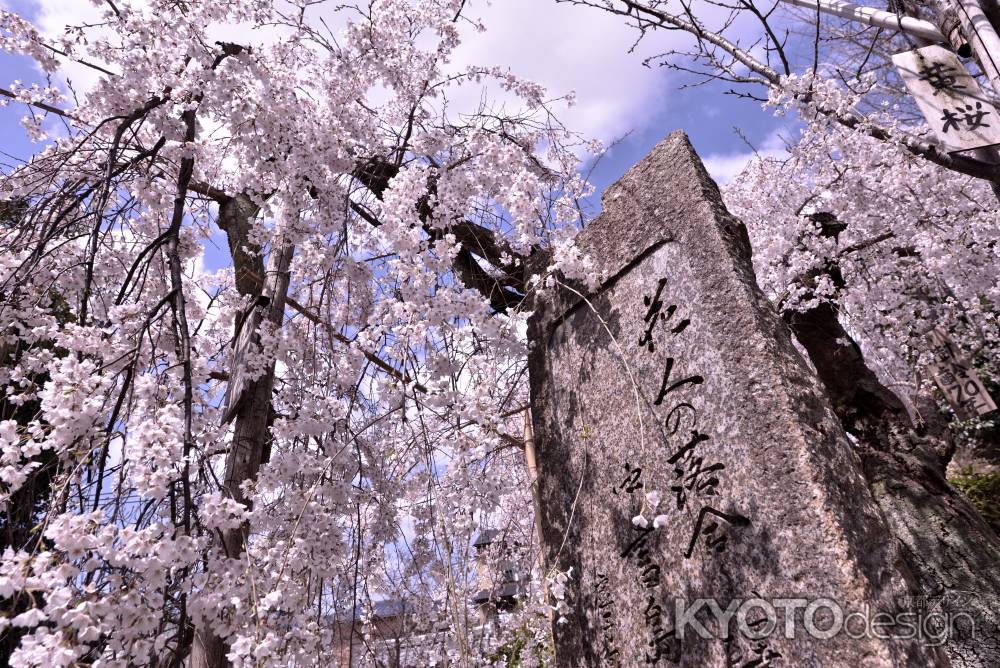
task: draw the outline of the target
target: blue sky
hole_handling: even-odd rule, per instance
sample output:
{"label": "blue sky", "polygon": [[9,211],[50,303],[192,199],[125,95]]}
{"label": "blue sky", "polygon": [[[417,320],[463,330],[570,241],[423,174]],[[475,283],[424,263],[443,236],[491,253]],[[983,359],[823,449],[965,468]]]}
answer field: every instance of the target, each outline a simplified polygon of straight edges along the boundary
{"label": "blue sky", "polygon": [[728,179],[753,153],[733,129],[738,126],[748,140],[761,151],[777,147],[777,133],[788,125],[788,119],[776,118],[756,102],[725,95],[731,84],[715,84],[682,90],[680,85],[691,82],[691,77],[642,64],[643,58],[658,54],[687,41],[686,33],[653,33],[636,46],[635,33],[618,18],[596,9],[557,3],[553,0],[496,0],[487,8],[470,3],[480,14],[488,30],[474,37],[474,46],[463,45],[471,62],[509,65],[513,72],[544,85],[552,95],[574,90],[578,103],[562,117],[568,126],[607,143],[629,132],[628,138],[603,158],[592,179],[599,193],[673,130],[685,130],[715,177]]}
{"label": "blue sky", "polygon": [[[11,168],[14,164],[22,162],[39,149],[39,145],[31,142],[26,136],[18,120],[26,115],[27,111],[24,105],[12,101],[8,105],[0,108],[0,127],[2,139],[0,143],[0,166],[6,170]],[[39,77],[38,72],[32,65],[28,58],[0,52],[0,70],[3,74],[0,86],[8,90],[12,81],[19,80],[25,83],[37,81]]]}
{"label": "blue sky", "polygon": [[[0,152],[0,167],[6,170],[13,166],[14,161],[21,162],[37,150],[39,146],[30,142],[25,135],[19,122],[20,118],[26,115],[26,106],[12,102],[6,106],[0,108]],[[12,81],[19,80],[25,83],[42,81],[39,72],[28,58],[0,51],[0,86],[8,90]],[[0,0],[0,5],[10,9],[27,18],[34,16],[33,6],[23,0]]]}
{"label": "blue sky", "polygon": [[673,130],[684,130],[689,136],[695,148],[717,180],[731,178],[734,171],[750,157],[751,149],[734,128],[738,129],[753,146],[761,152],[774,149],[781,136],[793,137],[787,119],[774,117],[770,110],[762,109],[759,103],[726,95],[729,86],[713,84],[700,88],[679,91],[669,88],[677,82],[666,82],[664,94],[670,96],[670,101],[646,123],[635,129],[625,142],[612,149],[595,171],[592,181],[599,192],[611,184],[633,164],[646,155],[654,145]]}

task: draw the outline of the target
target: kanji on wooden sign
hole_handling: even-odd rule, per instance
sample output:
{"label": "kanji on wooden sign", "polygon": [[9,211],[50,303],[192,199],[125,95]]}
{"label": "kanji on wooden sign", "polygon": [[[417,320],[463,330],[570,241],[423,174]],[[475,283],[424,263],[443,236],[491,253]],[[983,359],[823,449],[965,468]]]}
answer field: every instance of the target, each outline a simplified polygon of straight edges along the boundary
{"label": "kanji on wooden sign", "polygon": [[930,126],[949,152],[966,151],[1000,144],[1000,115],[955,53],[940,46],[934,45],[893,55],[892,59],[900,75]]}
{"label": "kanji on wooden sign", "polygon": [[996,410],[997,406],[969,362],[962,356],[946,331],[940,328],[936,328],[927,333],[934,359],[930,371],[952,408],[962,418],[969,418]]}

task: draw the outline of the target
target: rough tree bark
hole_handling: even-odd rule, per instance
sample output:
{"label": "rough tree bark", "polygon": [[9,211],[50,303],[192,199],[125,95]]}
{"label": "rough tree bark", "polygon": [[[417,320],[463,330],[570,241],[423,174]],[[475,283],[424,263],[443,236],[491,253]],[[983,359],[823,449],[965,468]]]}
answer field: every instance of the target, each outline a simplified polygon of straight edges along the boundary
{"label": "rough tree bark", "polygon": [[[264,373],[250,384],[236,416],[233,442],[228,454],[225,472],[224,489],[233,499],[242,504],[248,504],[241,485],[246,480],[255,480],[260,467],[266,460],[265,454],[269,448],[269,422],[272,411],[271,397],[274,381],[274,361]],[[282,240],[272,249],[262,295],[267,299],[264,321],[277,329],[282,325],[290,281],[289,268],[294,250],[292,243]],[[227,553],[233,559],[242,553],[247,531],[245,526],[224,532],[224,541]]]}
{"label": "rough tree bark", "polygon": [[236,286],[241,295],[246,297],[255,295],[261,289],[259,277],[264,276],[264,261],[256,244],[250,243],[250,233],[252,223],[261,208],[243,193],[232,197],[221,196],[217,225],[226,232],[228,244],[233,262]]}
{"label": "rough tree bark", "polygon": [[[1000,665],[1000,540],[965,497],[948,483],[944,473],[954,448],[948,425],[931,398],[922,395],[915,398],[917,417],[912,422],[901,400],[881,383],[865,361],[862,351],[840,322],[836,305],[828,302],[806,311],[786,310],[782,315],[810,357],[846,431],[854,437],[867,482],[921,590],[910,608],[925,616],[938,612],[941,625],[930,627],[931,634],[948,633],[944,645],[953,668],[988,668]],[[835,283],[843,281],[838,268],[834,263],[826,268]]]}
{"label": "rough tree bark", "polygon": [[[259,285],[263,261],[258,254],[248,253],[244,250],[249,244],[248,235],[251,222],[260,209],[247,198],[240,195],[221,203],[219,217],[221,226],[227,233],[234,264],[237,288],[245,296],[254,297],[259,289],[266,301],[264,321],[278,329],[282,326],[290,281],[289,269],[295,246],[280,237],[271,251],[263,286]],[[274,365],[273,361],[261,376],[249,384],[236,414],[232,444],[227,457],[223,485],[224,492],[241,504],[249,504],[240,484],[247,480],[256,480],[260,467],[266,462],[270,444],[269,422],[272,414],[272,393],[274,381]],[[228,664],[226,642],[210,629],[197,629],[191,660],[191,668],[225,668]],[[237,559],[243,551],[249,527],[245,526],[224,531],[221,542],[228,558]]]}

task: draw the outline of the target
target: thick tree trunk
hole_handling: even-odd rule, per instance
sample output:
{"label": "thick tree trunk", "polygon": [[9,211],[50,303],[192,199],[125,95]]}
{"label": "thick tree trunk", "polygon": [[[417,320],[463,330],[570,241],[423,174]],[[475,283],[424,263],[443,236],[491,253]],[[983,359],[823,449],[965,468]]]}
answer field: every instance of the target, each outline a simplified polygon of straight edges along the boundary
{"label": "thick tree trunk", "polygon": [[252,296],[261,290],[260,279],[264,271],[263,259],[256,244],[250,242],[250,233],[255,218],[260,209],[247,195],[239,194],[228,199],[220,204],[217,225],[226,232],[232,259],[236,287],[243,296]]}
{"label": "thick tree trunk", "polygon": [[[241,486],[245,480],[255,480],[270,445],[269,421],[272,409],[271,397],[274,379],[274,362],[263,375],[250,383],[236,417],[233,442],[228,454],[225,473],[224,488],[230,497],[242,504],[248,504]],[[263,293],[268,299],[264,321],[278,329],[282,325],[290,280],[289,269],[294,249],[290,243],[281,242],[279,246],[272,250]],[[236,558],[242,553],[248,528],[245,524],[242,528],[225,531],[225,546],[229,557]]]}
{"label": "thick tree trunk", "polygon": [[227,649],[226,643],[210,630],[200,629],[195,632],[194,644],[191,655],[190,668],[215,668],[230,665],[226,657]]}
{"label": "thick tree trunk", "polygon": [[783,316],[811,358],[846,430],[855,438],[866,478],[920,590],[911,609],[921,615],[922,629],[929,641],[943,644],[954,668],[986,668],[1000,666],[1000,624],[996,614],[1000,607],[1000,538],[985,523],[968,500],[947,483],[944,473],[953,448],[948,427],[930,398],[917,398],[918,420],[913,424],[898,397],[884,386],[867,366],[859,348],[840,324],[836,308],[829,303],[804,312],[787,311]]}
{"label": "thick tree trunk", "polygon": [[[273,362],[262,376],[248,384],[236,414],[233,441],[227,457],[223,487],[228,495],[241,504],[249,505],[241,486],[245,480],[255,480],[270,448],[270,423],[274,377]],[[276,327],[282,326],[290,279],[289,269],[295,246],[278,239],[272,249],[261,295],[267,299],[264,321]],[[252,295],[260,286],[259,274],[255,271],[256,265],[248,267],[238,260],[242,257],[253,259],[236,249],[244,245],[248,225],[244,216],[256,215],[257,207],[247,207],[244,202],[239,202],[241,216],[229,222],[227,229],[234,254],[234,265],[237,275],[237,288],[245,295]],[[228,650],[225,640],[214,633],[212,629],[201,628],[196,631],[191,663],[192,668],[225,668],[231,664],[226,657]],[[238,559],[242,553],[249,530],[248,525],[228,530],[222,534],[222,545],[229,558]]]}

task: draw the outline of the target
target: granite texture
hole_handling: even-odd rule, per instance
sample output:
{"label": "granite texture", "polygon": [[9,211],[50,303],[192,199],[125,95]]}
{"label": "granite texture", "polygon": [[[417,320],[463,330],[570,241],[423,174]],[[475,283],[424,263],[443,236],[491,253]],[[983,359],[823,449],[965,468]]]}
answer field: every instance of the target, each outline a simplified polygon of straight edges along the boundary
{"label": "granite texture", "polygon": [[[793,613],[793,638],[786,637],[786,609],[776,608],[776,627],[767,637],[751,640],[732,617],[728,640],[706,604],[694,618],[716,637],[701,638],[689,624],[679,638],[676,600],[714,599],[722,610],[747,599],[833,599],[845,612],[898,612],[913,585],[860,471],[859,461],[812,372],[793,347],[787,330],[755,283],[746,228],[724,209],[719,193],[683,133],[674,132],[603,195],[604,212],[578,237],[578,244],[607,269],[609,278],[586,298],[562,288],[537,301],[529,327],[532,406],[539,474],[540,513],[548,567],[572,571],[567,597],[571,612],[555,628],[557,666],[948,666],[940,651],[914,640],[843,633],[822,640],[806,632],[803,607]],[[771,625],[760,607],[746,615],[744,629],[758,636]],[[631,520],[642,511],[649,520],[663,514],[665,526],[641,532]],[[830,609],[822,606],[811,619],[819,632],[831,627]],[[657,490],[663,498],[656,512],[643,508],[645,493]],[[882,629],[880,635],[905,635],[905,629]]]}

